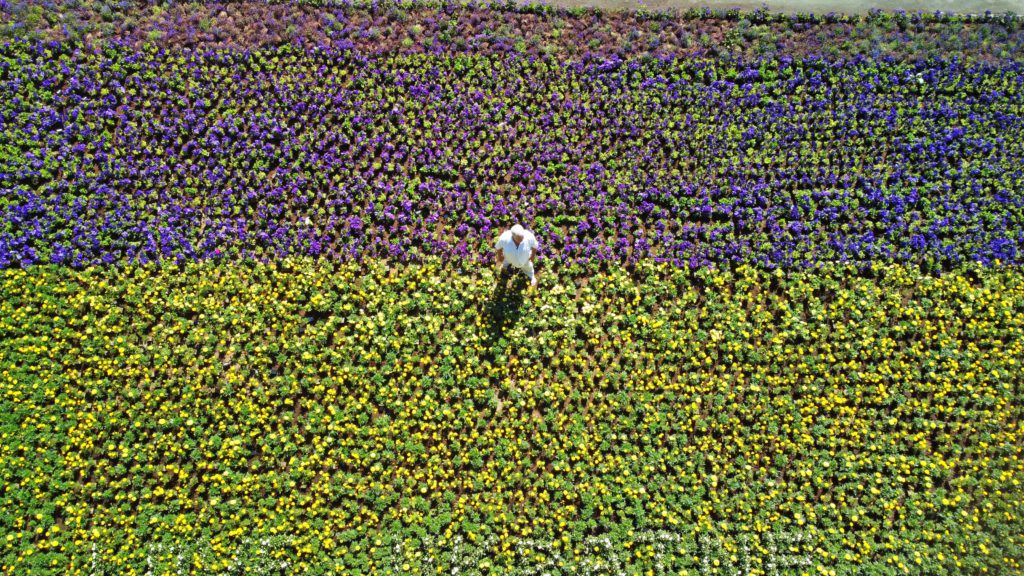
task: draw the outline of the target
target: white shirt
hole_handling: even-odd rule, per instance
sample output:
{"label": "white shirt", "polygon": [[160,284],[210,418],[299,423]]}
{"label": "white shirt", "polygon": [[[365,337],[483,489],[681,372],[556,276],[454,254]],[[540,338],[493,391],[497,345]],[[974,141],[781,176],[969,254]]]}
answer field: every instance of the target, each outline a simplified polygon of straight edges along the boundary
{"label": "white shirt", "polygon": [[533,233],[527,230],[518,247],[515,244],[512,238],[511,230],[505,230],[499,237],[496,243],[496,248],[503,250],[504,260],[515,267],[522,267],[528,262],[533,250],[538,247],[538,243]]}

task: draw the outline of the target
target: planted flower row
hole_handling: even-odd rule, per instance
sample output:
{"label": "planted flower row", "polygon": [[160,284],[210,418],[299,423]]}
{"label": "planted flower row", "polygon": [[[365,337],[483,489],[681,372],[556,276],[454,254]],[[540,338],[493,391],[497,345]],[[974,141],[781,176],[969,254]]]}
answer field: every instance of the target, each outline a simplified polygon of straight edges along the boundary
{"label": "planted flower row", "polygon": [[540,290],[524,300],[525,277],[496,292],[490,271],[459,275],[442,262],[402,265],[376,260],[359,264],[290,256],[280,261],[73,268],[45,264],[0,275],[0,572],[86,574],[97,564],[109,572],[146,571],[148,562],[173,571],[176,551],[203,549],[186,560],[200,573],[223,573],[235,554],[256,558],[256,542],[273,538],[266,560],[315,573],[425,573],[471,557],[477,572],[505,574],[558,555],[594,569],[614,554],[624,569],[715,574],[700,558],[767,572],[779,534],[802,535],[782,550],[824,574],[882,574],[900,570],[939,575],[1021,570],[1021,364],[1024,360],[1024,283],[1017,272],[974,266],[936,279],[905,266],[880,265],[867,275],[843,266],[797,271],[678,269],[644,260],[634,272],[567,269],[542,276]]}
{"label": "planted flower row", "polygon": [[862,15],[797,13],[793,14],[728,9],[649,10],[644,8],[614,12],[585,7],[564,8],[543,3],[431,1],[281,2],[248,1],[169,3],[127,3],[105,0],[63,4],[46,0],[6,0],[0,4],[0,38],[26,37],[94,42],[121,39],[140,49],[147,41],[164,47],[221,48],[252,48],[294,42],[310,45],[351,46],[361,51],[416,52],[449,51],[579,58],[592,55],[604,57],[726,55],[733,57],[826,55],[837,58],[857,55],[915,60],[955,53],[967,58],[991,62],[1022,59],[1023,20],[1011,14],[912,13],[874,10]]}
{"label": "planted flower row", "polygon": [[1019,109],[1023,81],[1019,64],[993,66],[952,61],[913,65],[888,61],[764,60],[744,63],[698,60],[564,62],[462,55],[363,55],[348,50],[284,47],[247,53],[83,48],[72,44],[13,43],[0,50],[0,103],[4,133],[0,164],[0,269],[49,262],[70,265],[247,256],[326,255],[339,259],[382,257],[411,262],[432,254],[456,261],[483,261],[499,229],[517,220],[539,233],[542,258],[559,263],[602,261],[632,265],[645,258],[691,267],[736,262],[799,267],[821,262],[908,262],[936,271],[970,262],[1016,264],[1024,258],[1022,200],[1024,145]]}

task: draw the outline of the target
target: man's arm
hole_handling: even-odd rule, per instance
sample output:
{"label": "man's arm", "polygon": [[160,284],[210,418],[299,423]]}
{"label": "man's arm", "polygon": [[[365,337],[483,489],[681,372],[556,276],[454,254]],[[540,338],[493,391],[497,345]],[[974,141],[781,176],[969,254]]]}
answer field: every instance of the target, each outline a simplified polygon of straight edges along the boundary
{"label": "man's arm", "polygon": [[504,261],[503,250],[504,252],[504,247],[502,243],[502,236],[500,233],[498,237],[495,241],[494,245],[496,249],[495,256],[496,254],[496,265],[500,268]]}
{"label": "man's arm", "polygon": [[495,246],[496,250],[495,254],[496,258],[496,266],[499,271],[503,265],[504,259],[504,254],[503,256],[504,248],[500,234],[498,238],[495,242]]}

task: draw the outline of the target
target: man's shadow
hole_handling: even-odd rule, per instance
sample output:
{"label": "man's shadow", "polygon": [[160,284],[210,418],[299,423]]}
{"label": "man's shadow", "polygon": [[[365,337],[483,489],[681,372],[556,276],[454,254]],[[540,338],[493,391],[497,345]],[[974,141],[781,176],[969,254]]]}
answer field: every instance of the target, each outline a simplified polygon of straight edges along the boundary
{"label": "man's shadow", "polygon": [[521,317],[523,304],[525,299],[525,293],[529,286],[529,278],[509,267],[502,270],[499,274],[491,294],[484,306],[484,318],[486,333],[485,340],[488,351],[493,351],[495,347],[500,345],[503,349],[508,343],[502,343],[508,329],[514,327]]}

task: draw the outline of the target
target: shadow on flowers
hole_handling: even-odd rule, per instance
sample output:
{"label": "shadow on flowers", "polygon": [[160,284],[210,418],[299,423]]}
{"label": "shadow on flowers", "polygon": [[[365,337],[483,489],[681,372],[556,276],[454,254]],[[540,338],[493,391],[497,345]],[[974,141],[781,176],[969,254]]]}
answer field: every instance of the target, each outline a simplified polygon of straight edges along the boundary
{"label": "shadow on flowers", "polygon": [[510,269],[505,269],[500,274],[490,297],[486,303],[484,309],[486,321],[486,343],[487,349],[495,354],[503,353],[508,344],[505,338],[505,332],[517,323],[522,314],[522,307],[528,285],[528,279],[523,275],[515,272]]}

